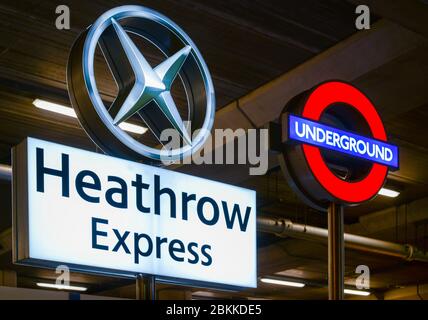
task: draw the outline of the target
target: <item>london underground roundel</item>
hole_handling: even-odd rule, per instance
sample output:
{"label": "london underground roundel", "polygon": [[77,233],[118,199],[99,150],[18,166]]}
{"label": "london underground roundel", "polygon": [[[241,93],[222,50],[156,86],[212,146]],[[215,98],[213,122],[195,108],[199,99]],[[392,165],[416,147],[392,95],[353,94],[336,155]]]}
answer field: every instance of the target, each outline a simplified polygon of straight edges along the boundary
{"label": "london underground roundel", "polygon": [[[163,160],[172,161],[182,159],[192,154],[203,145],[212,127],[215,113],[215,95],[211,77],[203,58],[196,46],[187,34],[171,20],[156,11],[140,6],[130,5],[114,8],[104,13],[85,31],[81,34],[74,44],[69,57],[67,69],[67,82],[70,99],[82,126],[90,137],[104,152],[117,156],[139,160],[158,161]],[[111,104],[106,97],[104,78],[97,78],[101,69],[109,70],[117,87],[117,93]],[[182,143],[166,152],[161,147],[164,140],[161,135],[168,128],[177,133]],[[130,134],[123,129],[124,125],[136,125],[132,122],[143,123],[152,133],[152,144],[148,144],[142,133]],[[182,92],[181,107],[174,97],[174,86],[177,82]],[[183,118],[183,111],[187,117],[188,123]],[[99,65],[104,61],[104,66]]]}
{"label": "london underground roundel", "polygon": [[283,137],[285,141],[281,164],[286,174],[286,178],[295,191],[310,205],[318,209],[325,210],[331,202],[347,205],[355,205],[369,200],[375,196],[383,185],[389,170],[398,170],[398,148],[387,142],[387,136],[382,121],[373,104],[363,93],[353,86],[347,83],[338,81],[330,81],[321,84],[291,100],[285,107],[281,116],[283,127]]}

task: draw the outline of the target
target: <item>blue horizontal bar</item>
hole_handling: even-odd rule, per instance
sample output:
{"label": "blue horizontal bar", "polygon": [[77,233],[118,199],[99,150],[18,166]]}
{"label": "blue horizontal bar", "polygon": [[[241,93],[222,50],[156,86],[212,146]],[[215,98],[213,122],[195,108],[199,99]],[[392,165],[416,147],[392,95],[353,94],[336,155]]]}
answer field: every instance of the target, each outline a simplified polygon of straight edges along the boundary
{"label": "blue horizontal bar", "polygon": [[398,154],[398,147],[378,140],[362,136],[303,118],[290,114],[288,117],[288,137],[289,139],[339,152],[388,166],[397,170],[399,165]]}

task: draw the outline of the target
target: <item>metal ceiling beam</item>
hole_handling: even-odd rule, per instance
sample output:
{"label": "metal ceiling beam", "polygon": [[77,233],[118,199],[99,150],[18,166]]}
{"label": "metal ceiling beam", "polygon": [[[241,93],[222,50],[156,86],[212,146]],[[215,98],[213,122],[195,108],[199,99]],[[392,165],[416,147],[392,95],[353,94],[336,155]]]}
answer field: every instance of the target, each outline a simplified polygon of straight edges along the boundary
{"label": "metal ceiling beam", "polygon": [[384,293],[384,300],[427,300],[428,298],[428,284],[416,284],[418,285],[407,286],[403,288],[393,289],[388,291]]}
{"label": "metal ceiling beam", "polygon": [[[428,226],[428,197],[416,200],[409,203],[394,207],[390,207],[385,209],[367,214],[359,218],[359,222],[351,225],[347,225],[345,229],[347,232],[364,235],[382,237],[383,238],[387,235],[393,237],[395,232],[390,232],[392,231],[406,226],[406,223],[410,227],[410,226],[419,222],[425,222]],[[414,235],[414,230],[411,230],[410,234]],[[400,238],[404,238],[402,234]],[[396,237],[401,235],[397,234]]]}
{"label": "metal ceiling beam", "polygon": [[320,82],[330,79],[340,79],[346,81],[352,81],[389,62],[424,43],[425,39],[391,22],[381,20],[373,25],[372,29],[356,33],[352,36],[265,85],[251,92],[239,100],[240,109],[256,126],[260,127],[269,122],[276,119],[287,101],[303,91],[309,89]]}
{"label": "metal ceiling beam", "polygon": [[[251,92],[217,111],[214,128],[247,129],[261,127],[277,118],[285,102],[301,92],[324,80],[331,79],[338,79],[353,81],[427,42],[424,38],[393,23],[386,21],[378,21],[370,30],[359,32],[288,72]],[[187,165],[177,169],[184,172],[193,173],[227,182],[238,182],[248,178],[249,165],[205,165],[197,166]],[[269,168],[277,167],[278,162],[274,155],[270,153],[269,162]],[[225,146],[222,141],[217,143],[210,150],[214,153]],[[53,96],[52,90],[43,90],[38,86],[37,91],[42,97],[44,91],[49,96]],[[67,95],[66,91],[58,93],[59,88],[55,88],[55,97],[61,98]],[[15,82],[24,81],[21,79],[14,79]]]}
{"label": "metal ceiling beam", "polygon": [[[298,94],[325,80],[332,79],[339,79],[352,82],[362,78],[367,74],[417,48],[428,43],[425,38],[396,24],[385,20],[381,20],[373,25],[372,29],[359,32],[279,77],[260,87],[216,112],[214,128],[248,129],[265,127],[268,123],[277,119],[286,102]],[[180,171],[193,173],[230,182],[238,182],[248,178],[248,172],[249,166],[243,165],[231,165],[219,167],[218,165],[202,166],[187,166],[177,169]],[[278,166],[278,162],[275,156],[271,156],[269,160],[269,169]],[[210,150],[214,153],[225,145],[221,142],[216,142]],[[418,107],[420,105],[413,105],[412,108]],[[370,84],[364,83],[365,87]]]}

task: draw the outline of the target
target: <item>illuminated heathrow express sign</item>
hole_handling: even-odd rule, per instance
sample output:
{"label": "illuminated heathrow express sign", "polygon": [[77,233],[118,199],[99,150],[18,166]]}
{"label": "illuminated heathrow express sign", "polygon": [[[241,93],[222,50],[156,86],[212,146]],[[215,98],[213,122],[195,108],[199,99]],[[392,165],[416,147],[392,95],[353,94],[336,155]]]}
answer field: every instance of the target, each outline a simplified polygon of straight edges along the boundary
{"label": "illuminated heathrow express sign", "polygon": [[254,191],[125,160],[36,139],[28,138],[14,149],[13,178],[14,202],[14,235],[15,239],[14,262],[22,264],[52,267],[66,263],[72,270],[97,272],[118,275],[154,274],[158,279],[171,280],[192,284],[198,283],[211,286],[256,287],[256,200]]}
{"label": "illuminated heathrow express sign", "polygon": [[[399,155],[397,146],[389,144],[383,124],[373,104],[361,91],[347,83],[336,81],[331,81],[320,84],[313,89],[294,98],[285,106],[282,115],[284,149],[280,159],[287,179],[292,188],[302,197],[307,204],[317,209],[325,210],[331,202],[347,205],[355,205],[369,200],[375,196],[383,185],[389,170],[396,170],[399,166]],[[363,131],[364,135],[356,134]]]}

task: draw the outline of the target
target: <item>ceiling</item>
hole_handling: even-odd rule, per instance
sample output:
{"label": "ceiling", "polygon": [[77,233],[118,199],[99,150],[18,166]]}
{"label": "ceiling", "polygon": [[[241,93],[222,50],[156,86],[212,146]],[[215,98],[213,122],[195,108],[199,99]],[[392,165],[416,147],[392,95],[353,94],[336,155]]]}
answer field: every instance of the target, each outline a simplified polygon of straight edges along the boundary
{"label": "ceiling", "polygon": [[[340,46],[348,38],[356,35],[354,5],[342,0],[301,0],[297,1],[269,0],[202,1],[190,0],[147,0],[140,3],[166,15],[183,28],[198,46],[212,74],[218,111],[300,65],[315,63],[310,59],[322,55],[326,50]],[[15,1],[3,0],[0,5],[0,163],[10,164],[10,148],[29,136],[41,138],[95,151],[96,147],[81,128],[77,120],[35,108],[31,102],[37,97],[69,105],[66,87],[66,65],[71,46],[78,35],[104,11],[128,2],[124,1],[60,1],[71,8],[71,30],[57,30],[55,26],[57,1]],[[427,40],[413,30],[408,32],[417,39],[417,45],[357,77],[352,81],[375,101],[392,142],[399,145],[402,154],[400,170],[390,174],[388,184],[400,189],[402,194],[396,199],[381,197],[359,207],[347,208],[345,221],[348,226],[359,224],[361,218],[390,207],[398,207],[428,196],[428,143],[426,139],[428,115],[428,92],[425,87],[428,82]],[[280,272],[283,277],[308,279],[316,284],[300,291],[263,284],[256,290],[233,293],[206,291],[197,294],[213,297],[261,297],[277,299],[324,299],[328,296],[325,287],[327,276],[327,253],[325,245],[296,239],[285,239],[267,234],[259,234],[259,255],[264,258],[259,264],[259,275],[265,275]],[[258,214],[288,218],[292,221],[326,227],[326,216],[305,206],[288,186],[278,166],[273,166],[266,175],[252,177],[243,174],[234,183],[257,191]],[[428,281],[425,264],[347,251],[347,282],[355,281],[355,266],[359,264],[371,265],[373,286],[379,294],[394,287]],[[90,293],[116,295],[132,298],[135,292],[132,281],[74,273],[72,281],[89,286]],[[416,233],[424,218],[411,222],[397,222],[397,226],[371,235],[399,242],[412,242],[426,249],[427,231]],[[52,271],[12,266],[10,252],[0,254],[0,268],[12,268],[18,271],[18,286],[33,287],[39,279],[52,279],[56,276]],[[2,181],[0,185],[0,233],[11,227],[10,183]],[[107,69],[100,67],[98,73],[103,97],[111,101],[115,95],[116,89]],[[152,53],[150,63],[157,64],[160,60]],[[201,169],[195,168],[198,175],[210,176]],[[372,17],[372,24],[382,18],[380,14]],[[378,57],[369,55],[363,59],[374,60]],[[217,173],[213,178],[222,179]]]}

